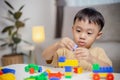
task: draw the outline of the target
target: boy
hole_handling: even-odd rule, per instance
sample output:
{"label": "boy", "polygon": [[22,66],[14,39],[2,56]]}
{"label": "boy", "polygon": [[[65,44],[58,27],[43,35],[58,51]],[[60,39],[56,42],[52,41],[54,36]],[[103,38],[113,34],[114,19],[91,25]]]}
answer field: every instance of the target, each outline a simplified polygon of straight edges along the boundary
{"label": "boy", "polygon": [[[102,30],[104,26],[104,19],[100,12],[99,12],[92,8],[86,8],[81,10],[75,15],[73,23],[72,30],[74,41],[71,39],[67,37],[62,39],[59,41],[50,46],[46,49],[44,50],[42,56],[46,59],[47,63],[50,63],[54,65],[54,66],[58,66],[58,57],[60,56],[64,56],[68,59],[77,59],[79,62],[79,66],[83,67],[84,70],[91,70],[92,68],[92,64],[97,63],[101,66],[112,66],[112,63],[105,53],[103,49],[98,47],[92,47],[92,43],[93,44],[95,40],[99,39],[102,34]],[[74,47],[77,43],[78,47],[73,51]]]}

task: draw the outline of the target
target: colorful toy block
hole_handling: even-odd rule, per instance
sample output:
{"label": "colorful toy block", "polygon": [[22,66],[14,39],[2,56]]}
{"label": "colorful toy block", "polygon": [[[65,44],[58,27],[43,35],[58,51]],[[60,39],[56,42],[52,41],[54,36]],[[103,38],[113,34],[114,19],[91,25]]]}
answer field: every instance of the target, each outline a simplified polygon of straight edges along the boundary
{"label": "colorful toy block", "polygon": [[35,68],[30,68],[30,72],[29,70],[30,74],[33,74],[35,72],[34,69]]}
{"label": "colorful toy block", "polygon": [[64,69],[65,67],[65,72],[72,72],[72,67],[70,66],[65,66]]}
{"label": "colorful toy block", "polygon": [[75,45],[73,49],[73,51],[77,50],[75,49],[78,48],[78,45]]}
{"label": "colorful toy block", "polygon": [[60,79],[56,77],[53,77],[48,80],[60,80]]}
{"label": "colorful toy block", "polygon": [[16,80],[16,79],[13,73],[8,73],[0,75],[0,80]]}
{"label": "colorful toy block", "polygon": [[68,76],[72,76],[72,72],[65,72],[65,74],[63,75]]}
{"label": "colorful toy block", "polygon": [[34,64],[27,64],[29,65],[25,66],[24,70],[25,68],[25,72],[30,72],[30,74],[37,73],[38,72],[42,72],[42,67],[39,66]]}
{"label": "colorful toy block", "polygon": [[59,62],[58,65],[61,66],[78,66],[78,60],[74,60],[66,59],[65,62]]}
{"label": "colorful toy block", "polygon": [[41,73],[40,75],[32,76],[29,77],[24,79],[25,80],[48,80],[48,73],[46,72]]}
{"label": "colorful toy block", "polygon": [[61,79],[61,77],[65,74],[63,74],[59,72],[57,73],[48,73],[48,77],[49,79],[53,77],[56,77]]}
{"label": "colorful toy block", "polygon": [[99,80],[101,78],[106,78],[106,80],[114,80],[113,70],[112,66],[102,67],[99,66],[99,64],[93,64],[93,72],[92,77],[93,75],[93,80]]}
{"label": "colorful toy block", "polygon": [[83,73],[83,71],[82,67],[77,67],[73,68],[75,70],[72,72],[76,73],[81,74],[79,73]]}
{"label": "colorful toy block", "polygon": [[110,73],[109,73],[106,78],[106,80],[114,80],[114,75]]}
{"label": "colorful toy block", "polygon": [[64,56],[60,56],[62,57],[59,57],[58,62],[65,62],[66,58]]}
{"label": "colorful toy block", "polygon": [[3,74],[10,73],[15,74],[15,70],[13,69],[7,68],[3,68],[2,70]]}

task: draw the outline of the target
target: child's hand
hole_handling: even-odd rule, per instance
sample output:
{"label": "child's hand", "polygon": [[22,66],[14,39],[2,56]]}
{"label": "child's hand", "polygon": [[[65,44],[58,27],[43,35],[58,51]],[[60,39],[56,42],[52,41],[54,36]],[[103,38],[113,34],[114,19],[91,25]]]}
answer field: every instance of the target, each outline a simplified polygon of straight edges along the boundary
{"label": "child's hand", "polygon": [[62,48],[66,48],[70,50],[74,50],[73,49],[75,45],[74,41],[69,38],[66,37],[62,39],[58,42],[58,47]]}
{"label": "child's hand", "polygon": [[82,60],[87,60],[87,61],[91,60],[91,55],[88,49],[87,48],[83,48],[79,47],[75,50],[74,54],[75,52],[75,56],[79,61]]}

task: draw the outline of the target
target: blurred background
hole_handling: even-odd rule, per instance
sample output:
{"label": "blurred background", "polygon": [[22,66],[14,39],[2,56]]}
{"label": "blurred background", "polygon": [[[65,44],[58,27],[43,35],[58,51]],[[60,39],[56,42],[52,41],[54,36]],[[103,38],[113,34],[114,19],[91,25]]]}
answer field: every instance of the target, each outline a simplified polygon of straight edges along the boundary
{"label": "blurred background", "polygon": [[[23,15],[20,19],[28,17],[30,19],[24,23],[27,24],[19,31],[21,35],[22,39],[29,41],[32,44],[28,45],[27,45],[21,42],[19,46],[18,47],[18,52],[22,51],[23,52],[29,56],[24,56],[24,63],[26,63],[31,62],[27,60],[30,60],[40,65],[50,66],[51,65],[47,65],[44,60],[41,56],[42,51],[47,47],[55,42],[59,40],[63,37],[67,36],[71,38],[72,38],[72,29],[73,19],[76,13],[77,12],[81,9],[87,7],[93,7],[102,13],[105,19],[105,26],[103,30],[103,35],[101,39],[95,42],[93,46],[99,46],[105,49],[106,52],[108,56],[109,56],[113,63],[113,65],[115,72],[120,72],[120,28],[120,0],[6,0],[9,2],[14,6],[16,10],[22,5],[25,5],[22,11],[23,11]],[[0,32],[1,32],[4,27],[5,25],[6,27],[5,21],[3,18],[3,17],[8,15],[7,10],[7,8],[4,2],[4,0],[0,0]],[[33,39],[33,28],[37,26],[40,27],[40,26],[44,27],[43,35],[45,35],[45,39],[43,39],[40,42]],[[0,61],[1,59],[1,57],[5,54],[10,53],[10,49],[8,48],[6,49],[0,48]],[[8,35],[0,33],[0,38],[1,37],[5,37]],[[32,58],[29,59],[30,54],[31,55],[36,57],[35,60]],[[0,63],[0,65],[2,65],[1,61]],[[3,43],[1,42],[0,42],[1,45]]]}

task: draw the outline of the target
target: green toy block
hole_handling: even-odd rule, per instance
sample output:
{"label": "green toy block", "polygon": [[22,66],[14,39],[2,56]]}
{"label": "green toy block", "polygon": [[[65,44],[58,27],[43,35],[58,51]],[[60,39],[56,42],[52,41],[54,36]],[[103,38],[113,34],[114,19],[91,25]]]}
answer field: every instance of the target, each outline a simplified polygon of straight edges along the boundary
{"label": "green toy block", "polygon": [[34,78],[26,78],[23,80],[37,80]]}
{"label": "green toy block", "polygon": [[29,72],[29,67],[27,65],[25,68],[25,72]]}
{"label": "green toy block", "polygon": [[65,76],[65,78],[72,78],[72,76]]}
{"label": "green toy block", "polygon": [[100,67],[99,64],[93,64],[92,66],[92,70],[99,70]]}

